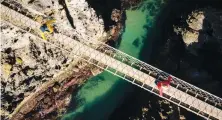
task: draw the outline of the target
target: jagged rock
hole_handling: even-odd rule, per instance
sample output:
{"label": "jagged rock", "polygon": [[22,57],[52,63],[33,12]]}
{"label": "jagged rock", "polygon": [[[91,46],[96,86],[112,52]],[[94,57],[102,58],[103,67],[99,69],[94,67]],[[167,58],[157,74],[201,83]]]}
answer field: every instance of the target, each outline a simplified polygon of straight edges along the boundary
{"label": "jagged rock", "polygon": [[[106,33],[104,30],[104,24],[103,20],[99,17],[98,19],[98,17],[93,9],[89,7],[88,3],[84,0],[70,0],[65,3],[63,3],[67,6],[63,5],[64,7],[68,6],[67,9],[69,10],[68,13],[64,10],[59,14],[55,14],[54,16],[59,24],[56,25],[60,28],[65,28],[67,34],[74,35],[79,39],[84,40],[91,40],[89,41],[99,40],[106,37],[107,34]],[[70,13],[70,17],[67,19],[66,15]]]}
{"label": "jagged rock", "polygon": [[[221,33],[222,33],[221,28],[222,30],[221,22],[222,24],[222,20],[220,18],[222,12],[219,12],[211,8],[207,8],[200,10],[196,10],[191,13],[186,21],[188,25],[189,28],[182,28],[175,26],[174,27],[174,32],[178,33],[176,34],[181,34],[184,42],[189,50],[194,54],[197,55],[196,50],[198,50],[194,47],[200,47],[197,45],[199,45],[205,42],[213,39],[213,37],[218,39],[222,39]],[[188,46],[193,44],[195,44],[193,43],[198,43],[190,47]]]}
{"label": "jagged rock", "polygon": [[[41,86],[54,78],[58,73],[63,71],[73,60],[73,56],[70,57],[70,55],[52,46],[41,41],[37,38],[24,31],[22,31],[10,24],[5,23],[1,21],[1,51],[2,57],[1,64],[6,64],[11,67],[6,67],[9,72],[0,74],[7,75],[9,79],[7,79],[1,75],[1,79],[5,82],[3,87],[1,87],[2,95],[2,106],[1,110],[11,113],[22,100],[30,95],[34,92],[38,90]],[[104,24],[102,18],[96,15],[95,11],[89,7],[88,3],[84,0],[67,0],[69,1],[61,0],[61,1],[55,0],[47,0],[49,1],[41,0],[19,0],[18,2],[22,4],[27,10],[34,14],[39,15],[36,20],[37,22],[42,23],[45,21],[45,18],[51,17],[56,19],[56,27],[61,33],[72,35],[76,37],[76,39],[87,40],[104,40],[107,34],[104,30]],[[73,71],[78,72],[86,66],[87,66],[87,62],[82,62],[79,66],[74,68]],[[24,112],[25,114],[32,110],[38,102],[36,101],[31,105],[32,107],[28,109]],[[12,102],[15,103],[10,111],[6,108],[7,104],[11,104]],[[60,45],[64,48],[69,48],[69,42],[63,41],[65,45]],[[63,100],[62,104],[64,101],[67,106],[71,99],[69,95],[69,99]],[[56,86],[51,89],[56,93],[59,91]],[[18,114],[14,119],[22,119],[22,115]],[[81,84],[82,81],[77,81],[72,84]],[[92,75],[89,71],[90,74],[84,75],[83,78],[84,78],[88,75]],[[6,99],[8,95],[10,97],[10,101]],[[26,109],[27,108],[23,108],[22,111]],[[62,3],[58,3],[62,1],[64,2]]]}
{"label": "jagged rock", "polygon": [[193,43],[199,42],[198,41],[198,39],[199,33],[197,32],[186,31],[188,30],[182,32],[183,39],[185,43],[187,46]]}
{"label": "jagged rock", "polygon": [[[36,38],[32,37],[28,33],[21,31],[17,28],[2,22],[1,24],[1,28],[4,27],[4,29],[1,29],[1,37],[2,35],[1,44],[1,54],[2,56],[1,63],[3,67],[0,69],[4,69],[1,74],[1,80],[5,82],[5,86],[1,87],[2,95],[2,110],[7,111],[11,113],[20,102],[24,99],[23,97],[18,99],[18,95],[24,94],[24,96],[28,96],[27,92],[33,92],[43,83],[47,81],[52,79],[53,75],[57,73],[58,71],[54,66],[59,64],[62,68],[66,67],[61,65],[66,55],[67,59],[67,55],[59,51],[57,55],[58,51],[54,50],[53,46],[48,45],[44,45],[41,41],[36,41]],[[13,104],[11,103],[15,104],[10,111],[3,105],[9,104]],[[45,48],[51,48],[54,55],[48,54]],[[11,101],[7,101],[7,96],[11,96]],[[70,59],[72,58],[68,58],[68,60]],[[16,38],[16,43],[15,41]]]}
{"label": "jagged rock", "polygon": [[203,29],[203,23],[205,18],[204,13],[203,11],[195,11],[191,13],[192,14],[188,16],[187,22],[188,26],[194,30],[198,31],[199,30]]}
{"label": "jagged rock", "polygon": [[111,18],[112,20],[116,22],[120,21],[121,19],[121,11],[117,9],[115,9],[112,11]]}

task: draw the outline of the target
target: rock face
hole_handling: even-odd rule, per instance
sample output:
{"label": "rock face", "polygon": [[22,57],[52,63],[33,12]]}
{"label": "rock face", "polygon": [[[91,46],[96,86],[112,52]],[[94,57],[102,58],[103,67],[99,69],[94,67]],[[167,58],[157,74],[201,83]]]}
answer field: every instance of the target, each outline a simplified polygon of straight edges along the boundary
{"label": "rock face", "polygon": [[184,42],[187,46],[193,43],[197,43],[198,42],[199,32],[197,32],[203,29],[203,22],[205,18],[204,13],[203,11],[195,11],[193,12],[189,15],[187,20],[186,21],[188,25],[188,28],[175,28],[174,31],[178,33],[182,34],[183,40]]}
{"label": "rock face", "polygon": [[221,30],[222,26],[220,25],[221,21],[221,16],[220,14],[221,12],[213,9],[207,8],[203,9],[194,11],[189,15],[187,20],[186,20],[188,27],[182,27],[184,28],[176,27],[175,26],[174,31],[181,34],[183,38],[183,40],[187,46],[191,45],[193,43],[198,43],[196,42],[202,43],[207,41],[213,37],[214,37],[217,39],[221,39]]}
{"label": "rock face", "polygon": [[198,38],[199,34],[198,32],[193,32],[186,30],[182,32],[182,37],[184,42],[187,46],[191,44],[196,43],[198,42]]}
{"label": "rock face", "polygon": [[191,13],[192,14],[188,16],[187,22],[188,26],[194,30],[199,31],[197,30],[202,30],[203,28],[203,23],[205,18],[204,13],[203,11],[195,11]]}
{"label": "rock face", "polygon": [[[95,10],[89,7],[88,3],[84,0],[51,0],[47,1],[41,0],[32,0],[31,2],[28,0],[22,0],[21,3],[25,5],[24,6],[31,11],[33,11],[36,13],[38,13],[46,18],[52,18],[56,19],[56,28],[62,32],[70,35],[70,34],[81,40],[102,40],[106,37],[106,33],[104,30],[104,23],[102,19],[98,16],[96,15]],[[45,18],[40,18],[43,19]]]}
{"label": "rock face", "polygon": [[85,0],[70,0],[65,3],[63,2],[61,3],[64,9],[63,13],[61,13],[62,15],[67,17],[68,21],[66,19],[66,23],[64,20],[64,17],[61,17],[59,13],[58,15],[54,17],[58,20],[59,26],[58,24],[58,28],[64,29],[63,26],[67,26],[67,24],[71,24],[72,28],[66,29],[66,32],[68,32],[73,35],[73,34],[78,38],[82,40],[91,40],[89,41],[103,40],[106,36],[106,34],[104,30],[104,24],[102,19],[98,17],[93,9],[88,7],[90,6],[88,4]]}
{"label": "rock face", "polygon": [[6,67],[1,67],[1,86],[2,84],[1,91],[2,95],[1,99],[2,103],[1,106],[2,110],[12,113],[16,106],[26,97],[37,90],[42,84],[50,80],[60,71],[69,64],[72,59],[67,56],[67,54],[50,45],[46,44],[42,42],[38,42],[37,38],[28,34],[28,33],[8,24],[1,22],[1,37],[2,35],[1,44],[1,57],[2,55],[1,65]]}
{"label": "rock face", "polygon": [[[13,119],[19,120],[20,119],[32,119],[32,117],[36,119],[54,119],[59,116],[51,115],[51,118],[47,115],[54,112],[59,113],[58,110],[63,109],[63,113],[65,111],[71,97],[70,94],[75,87],[83,83],[83,81],[93,74],[97,74],[102,71],[86,64],[78,62],[79,60],[69,56],[69,54],[65,53],[49,44],[45,43],[38,38],[24,31],[23,31],[11,24],[6,22],[1,22],[1,57],[2,55],[1,64],[1,91],[2,95],[1,100],[1,116],[5,119],[9,117],[12,112],[14,116]],[[36,15],[36,21],[42,23],[49,18],[56,18],[56,32],[67,35],[71,35],[78,40],[95,40],[106,41],[107,35],[104,29],[104,24],[102,19],[96,15],[95,11],[91,8],[85,0],[46,0],[22,0],[17,1],[30,12]],[[66,73],[63,77],[59,77],[59,73]],[[20,103],[24,103],[21,108],[17,108]],[[13,1],[5,0],[6,1],[13,4]],[[58,79],[56,83],[52,79]],[[25,108],[28,104],[29,108]],[[78,66],[73,67],[73,64]],[[33,115],[30,117],[30,112]],[[53,104],[46,104],[51,102]],[[63,46],[64,49],[67,46]],[[19,111],[15,112],[15,109]],[[27,101],[23,101],[27,99]]]}
{"label": "rock face", "polygon": [[112,11],[111,18],[112,20],[116,22],[120,21],[121,19],[121,11],[117,9],[115,9]]}

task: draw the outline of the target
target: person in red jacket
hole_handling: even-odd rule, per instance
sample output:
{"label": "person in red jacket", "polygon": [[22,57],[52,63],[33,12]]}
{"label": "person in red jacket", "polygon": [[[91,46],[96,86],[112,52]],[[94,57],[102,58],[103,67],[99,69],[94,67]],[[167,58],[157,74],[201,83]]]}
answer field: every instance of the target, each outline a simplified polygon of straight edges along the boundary
{"label": "person in red jacket", "polygon": [[170,76],[169,75],[167,80],[159,81],[161,80],[155,80],[155,82],[159,90],[159,93],[161,97],[162,95],[163,87],[168,87],[171,81],[172,81],[172,77]]}

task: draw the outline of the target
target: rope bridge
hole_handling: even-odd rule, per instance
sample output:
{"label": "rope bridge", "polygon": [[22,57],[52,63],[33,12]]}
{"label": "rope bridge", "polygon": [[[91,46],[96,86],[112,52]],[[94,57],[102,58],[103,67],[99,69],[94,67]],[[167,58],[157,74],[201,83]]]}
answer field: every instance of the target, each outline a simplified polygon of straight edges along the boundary
{"label": "rope bridge", "polygon": [[[48,44],[51,44],[63,51],[67,51],[70,55],[74,55],[94,65],[126,80],[131,83],[136,85],[154,94],[171,102],[192,112],[198,115],[207,119],[222,119],[222,99],[210,93],[199,88],[180,79],[161,70],[139,60],[106,44],[95,40],[91,41],[86,38],[78,39],[74,35],[70,34],[61,28],[59,28],[57,33],[48,36],[49,41],[44,41]],[[1,16],[3,20],[2,22],[9,22],[15,26],[30,33],[30,34],[35,36],[39,38],[39,29],[41,24],[33,20],[33,14],[25,10],[20,6],[19,7],[13,3],[2,2],[1,7]],[[156,86],[154,82],[156,79],[165,80],[170,76],[172,77],[172,81],[168,89],[163,92],[163,96],[159,96],[159,91]],[[63,48],[62,45],[65,45],[67,49]]]}

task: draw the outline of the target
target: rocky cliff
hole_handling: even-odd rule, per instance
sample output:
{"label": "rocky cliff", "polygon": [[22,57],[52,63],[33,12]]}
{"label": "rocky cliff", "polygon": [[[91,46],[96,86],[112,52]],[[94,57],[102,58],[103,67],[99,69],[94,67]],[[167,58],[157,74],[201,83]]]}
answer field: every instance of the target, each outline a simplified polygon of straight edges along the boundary
{"label": "rocky cliff", "polygon": [[[2,119],[12,119],[16,120],[29,119],[58,119],[66,110],[71,98],[71,93],[89,77],[97,74],[101,72],[101,70],[80,60],[57,48],[50,44],[44,42],[36,36],[31,34],[8,22],[2,21],[1,24],[1,68],[1,91],[2,95],[1,100],[1,115]],[[119,29],[113,29],[105,33],[103,19],[99,16],[97,16],[93,8],[89,7],[88,3],[84,0],[38,0],[25,0],[19,1],[5,0],[5,2],[18,5],[36,16],[36,22],[43,23],[47,18],[52,18],[56,19],[56,28],[61,34],[65,34],[75,36],[76,39],[87,40],[99,40],[105,42],[118,36],[121,26],[113,27]],[[114,10],[112,18],[114,21],[119,22],[121,15],[119,10]],[[64,49],[67,46],[62,45]]]}

